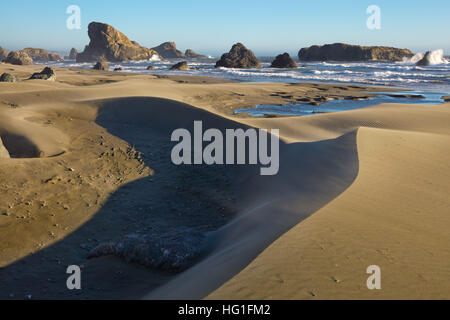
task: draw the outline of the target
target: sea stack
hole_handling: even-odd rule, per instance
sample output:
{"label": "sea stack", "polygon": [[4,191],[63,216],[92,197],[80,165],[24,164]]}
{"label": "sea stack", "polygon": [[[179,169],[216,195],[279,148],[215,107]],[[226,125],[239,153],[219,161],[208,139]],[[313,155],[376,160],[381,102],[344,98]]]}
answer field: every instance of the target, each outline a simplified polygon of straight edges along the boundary
{"label": "sea stack", "polygon": [[38,62],[63,61],[61,60],[63,60],[59,55],[52,53],[47,50],[38,48],[26,48],[20,51],[25,53],[32,58],[33,61]]}
{"label": "sea stack", "polygon": [[177,48],[175,42],[166,42],[156,47],[152,48],[152,50],[155,50],[161,57],[165,59],[184,58],[185,56],[181,51],[177,50]]}
{"label": "sea stack", "polygon": [[405,58],[409,58],[413,56],[413,53],[409,50],[390,47],[374,46],[369,47],[356,45],[352,45],[341,43],[337,43],[333,44],[329,44],[322,46],[315,45],[307,48],[302,48],[299,52],[298,56],[300,61],[346,61],[350,62],[355,61],[401,61]]}
{"label": "sea stack", "polygon": [[30,65],[34,64],[32,59],[29,55],[22,51],[11,51],[8,55],[6,59],[4,61],[5,63],[9,63],[15,65]]}
{"label": "sea stack", "polygon": [[201,59],[205,59],[208,57],[197,53],[191,49],[187,49],[189,50],[186,50],[185,54],[184,54],[186,58],[192,58]]}
{"label": "sea stack", "polygon": [[77,49],[73,48],[72,48],[69,55],[69,59],[72,60],[76,60],[77,56],[78,56],[79,52]]}
{"label": "sea stack", "polygon": [[288,53],[284,53],[277,56],[271,65],[271,68],[296,68],[298,67],[296,63],[290,56]]}
{"label": "sea stack", "polygon": [[95,22],[91,22],[88,27],[88,33],[90,40],[89,45],[85,47],[85,50],[77,55],[76,60],[78,62],[93,62],[97,61],[102,57],[111,62],[136,61],[147,60],[158,54],[156,51],[140,46],[137,42],[131,41],[124,34],[107,24]]}
{"label": "sea stack", "polygon": [[252,51],[248,49],[241,43],[236,43],[231,49],[228,53],[223,54],[220,60],[216,62],[216,67],[237,68],[258,68],[261,66],[260,62],[256,57]]}

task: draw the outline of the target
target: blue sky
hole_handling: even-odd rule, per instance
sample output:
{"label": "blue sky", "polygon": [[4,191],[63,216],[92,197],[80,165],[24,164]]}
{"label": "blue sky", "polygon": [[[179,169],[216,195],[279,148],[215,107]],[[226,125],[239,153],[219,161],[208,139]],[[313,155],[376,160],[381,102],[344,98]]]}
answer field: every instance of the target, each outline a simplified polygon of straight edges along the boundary
{"label": "blue sky", "polygon": [[[242,42],[258,55],[269,55],[285,52],[296,53],[302,47],[311,45],[338,42],[366,45],[384,45],[409,48],[415,51],[443,48],[446,55],[450,55],[450,38],[448,34],[450,27],[450,1],[446,0],[316,0],[229,0],[225,1],[207,0],[134,0],[122,1],[100,0],[35,0],[3,2],[0,11],[0,46],[10,50],[15,50],[30,46],[62,51],[75,47],[81,50],[89,41],[87,34],[87,27],[90,21],[108,22],[132,39],[149,48],[166,41],[175,41],[181,50],[191,48],[201,53],[216,55],[228,51],[233,43]],[[369,30],[366,26],[366,21],[369,16],[366,12],[366,8],[373,3],[381,8],[381,30]],[[81,9],[81,30],[67,30],[66,21],[69,16],[66,12],[68,5],[78,5]]]}

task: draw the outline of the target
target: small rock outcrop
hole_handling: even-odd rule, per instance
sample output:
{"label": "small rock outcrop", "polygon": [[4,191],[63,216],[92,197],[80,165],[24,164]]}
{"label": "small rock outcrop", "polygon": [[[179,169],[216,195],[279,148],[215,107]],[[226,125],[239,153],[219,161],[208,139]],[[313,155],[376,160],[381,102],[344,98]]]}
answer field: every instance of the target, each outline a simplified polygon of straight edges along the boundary
{"label": "small rock outcrop", "polygon": [[30,80],[34,80],[32,79],[39,80],[43,80],[54,81],[56,80],[56,76],[54,71],[53,69],[49,67],[45,67],[40,73],[34,73],[30,78]]}
{"label": "small rock outcrop", "polygon": [[76,60],[77,56],[78,56],[79,52],[77,49],[73,48],[72,48],[70,52],[68,57],[69,57],[70,60]]}
{"label": "small rock outcrop", "polygon": [[107,24],[95,22],[91,22],[88,27],[88,33],[90,40],[89,45],[85,47],[85,50],[77,55],[76,60],[78,62],[92,62],[97,61],[102,57],[108,61],[112,62],[135,61],[147,60],[158,54],[156,51],[140,46],[137,42],[131,41],[124,34]]}
{"label": "small rock outcrop", "polygon": [[177,50],[177,45],[173,42],[164,42],[158,46],[151,49],[157,51],[159,55],[159,56],[165,59],[169,59],[184,58],[184,53],[179,50]]}
{"label": "small rock outcrop", "polygon": [[156,68],[155,67],[150,65],[150,66],[147,67],[147,70],[155,70]]}
{"label": "small rock outcrop", "polygon": [[156,47],[152,48],[152,50],[155,50],[161,57],[165,59],[180,58],[184,58],[185,56],[181,51],[177,50],[176,44],[173,42],[166,42]]}
{"label": "small rock outcrop", "polygon": [[24,52],[20,51],[11,51],[8,55],[4,62],[9,63],[15,65],[30,65],[34,64],[32,59],[29,55]]}
{"label": "small rock outcrop", "polygon": [[298,67],[296,63],[290,56],[288,53],[284,53],[277,56],[271,65],[271,68],[296,68]]}
{"label": "small rock outcrop", "polygon": [[183,62],[180,62],[174,65],[169,69],[172,70],[176,70],[185,71],[189,70],[189,69],[188,65],[186,61],[181,61]]}
{"label": "small rock outcrop", "polygon": [[103,59],[101,59],[94,65],[93,69],[96,70],[105,71],[109,71],[110,67],[107,61]]}
{"label": "small rock outcrop", "polygon": [[60,61],[62,61],[62,59],[59,55],[49,52],[48,50],[36,48],[26,48],[20,51],[25,53],[32,58],[33,61],[38,62]]}
{"label": "small rock outcrop", "polygon": [[223,54],[220,60],[216,62],[216,67],[237,68],[257,68],[261,66],[260,61],[256,57],[252,51],[248,49],[241,43],[236,43],[231,49],[228,53]]}
{"label": "small rock outcrop", "polygon": [[191,49],[187,49],[189,50],[186,50],[185,54],[184,54],[186,58],[205,59],[207,58],[207,56],[203,55],[197,53]]}
{"label": "small rock outcrop", "polygon": [[7,58],[8,54],[8,51],[7,51],[1,47],[0,48],[0,62]]}
{"label": "small rock outcrop", "polygon": [[17,81],[16,77],[15,77],[12,75],[8,73],[3,73],[0,77],[0,82],[10,82],[12,83]]}
{"label": "small rock outcrop", "polygon": [[427,51],[422,59],[417,62],[416,65],[419,66],[429,66],[431,63],[431,56],[432,52],[431,51]]}
{"label": "small rock outcrop", "polygon": [[316,45],[306,48],[302,48],[299,52],[298,56],[300,61],[377,61],[401,61],[405,58],[409,58],[413,56],[413,53],[409,50],[390,47],[376,46],[366,46],[352,45],[340,43],[336,43],[334,44],[329,44],[321,46]]}

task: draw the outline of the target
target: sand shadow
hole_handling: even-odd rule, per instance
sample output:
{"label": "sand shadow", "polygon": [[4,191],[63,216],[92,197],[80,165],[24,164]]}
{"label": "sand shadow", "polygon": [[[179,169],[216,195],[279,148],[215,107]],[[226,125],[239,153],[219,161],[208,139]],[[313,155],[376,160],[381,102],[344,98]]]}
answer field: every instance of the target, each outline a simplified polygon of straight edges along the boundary
{"label": "sand shadow", "polygon": [[[106,203],[92,219],[58,243],[24,258],[0,270],[0,298],[24,298],[28,295],[43,299],[136,299],[144,297],[155,299],[197,299],[205,297],[243,269],[260,253],[284,233],[332,200],[350,186],[358,174],[358,160],[356,144],[356,130],[336,139],[311,143],[280,143],[280,172],[274,176],[261,176],[259,166],[174,166],[170,158],[170,150],[175,144],[170,141],[170,134],[177,128],[193,129],[193,121],[202,120],[205,130],[212,127],[221,130],[241,128],[245,130],[247,126],[179,102],[147,97],[134,97],[91,102],[100,106],[97,122],[112,134],[126,141],[142,153],[145,163],[155,170],[155,176],[128,183],[114,192]],[[198,227],[209,233],[210,252],[198,264],[178,275],[127,264],[116,258],[101,258],[86,262],[87,252],[98,244],[133,232],[162,233],[178,226]],[[66,289],[66,267],[73,264],[83,265],[83,290],[74,293]]]}

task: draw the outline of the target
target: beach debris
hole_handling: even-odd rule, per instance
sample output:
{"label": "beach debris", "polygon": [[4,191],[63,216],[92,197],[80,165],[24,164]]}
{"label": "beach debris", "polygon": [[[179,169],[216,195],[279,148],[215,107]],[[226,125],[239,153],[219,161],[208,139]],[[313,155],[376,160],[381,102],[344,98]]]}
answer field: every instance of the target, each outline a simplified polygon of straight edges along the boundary
{"label": "beach debris", "polygon": [[0,77],[0,82],[9,82],[13,83],[17,81],[16,77],[8,73],[3,73]]}
{"label": "beach debris", "polygon": [[119,239],[103,243],[91,250],[88,256],[89,259],[108,255],[114,255],[122,258],[127,262],[140,264],[146,267],[175,273],[183,271],[192,266],[195,262],[204,252],[206,247],[205,242],[205,234],[197,229],[185,227],[181,227],[164,234],[129,234]]}
{"label": "beach debris", "polygon": [[55,81],[56,80],[56,76],[54,71],[53,69],[49,67],[45,67],[42,71],[38,73],[34,73],[29,79],[30,80],[36,79],[41,80]]}
{"label": "beach debris", "polygon": [[220,60],[216,62],[216,68],[220,67],[233,68],[257,68],[261,67],[260,61],[256,57],[252,51],[248,49],[241,43],[236,43],[231,49],[228,53],[223,54]]}
{"label": "beach debris", "polygon": [[294,60],[292,59],[288,53],[284,53],[277,56],[271,65],[271,68],[296,68],[298,67]]}
{"label": "beach debris", "polygon": [[183,62],[180,62],[174,65],[169,69],[172,70],[176,70],[185,71],[189,70],[189,69],[188,65],[186,61],[181,61]]}

